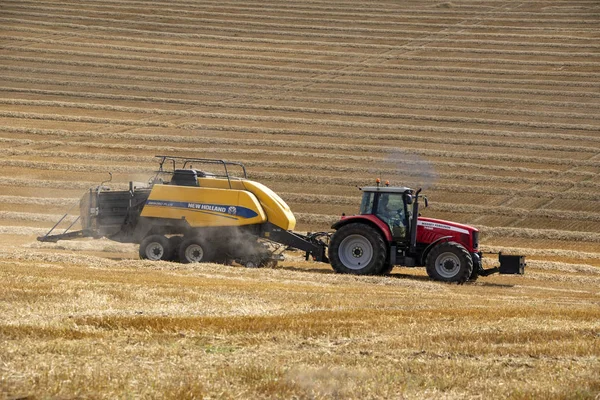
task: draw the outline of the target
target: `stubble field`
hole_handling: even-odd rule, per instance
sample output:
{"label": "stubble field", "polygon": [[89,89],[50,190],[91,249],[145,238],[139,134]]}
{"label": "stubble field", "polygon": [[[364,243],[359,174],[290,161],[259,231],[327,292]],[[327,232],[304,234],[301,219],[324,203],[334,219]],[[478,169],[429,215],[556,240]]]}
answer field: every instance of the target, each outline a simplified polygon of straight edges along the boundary
{"label": "stubble field", "polygon": [[[366,2],[114,1],[3,1],[0,5],[0,319],[0,398],[425,398],[598,398],[600,387],[600,8],[597,1],[388,1]],[[491,277],[460,286],[429,282],[423,271],[399,268],[389,277],[335,276],[327,265],[305,262],[295,253],[277,268],[255,270],[206,264],[192,266],[138,261],[135,247],[101,240],[40,244],[35,241],[89,188],[112,176],[116,186],[151,177],[156,153],[244,161],[251,177],[280,193],[297,215],[300,231],[327,230],[342,212],[355,213],[361,195],[355,186],[368,185],[378,176],[400,186],[423,187],[431,202],[423,215],[471,224],[481,229],[484,251],[526,254],[528,265],[525,277]]]}

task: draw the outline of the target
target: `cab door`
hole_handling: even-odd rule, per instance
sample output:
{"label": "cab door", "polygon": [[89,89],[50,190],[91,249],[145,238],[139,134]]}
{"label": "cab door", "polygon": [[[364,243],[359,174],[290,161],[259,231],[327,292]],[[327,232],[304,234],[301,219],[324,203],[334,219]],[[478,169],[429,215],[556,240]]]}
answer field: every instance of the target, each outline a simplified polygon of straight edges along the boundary
{"label": "cab door", "polygon": [[376,199],[375,215],[389,226],[393,239],[397,242],[403,242],[407,240],[408,236],[408,228],[406,208],[403,193],[379,193]]}

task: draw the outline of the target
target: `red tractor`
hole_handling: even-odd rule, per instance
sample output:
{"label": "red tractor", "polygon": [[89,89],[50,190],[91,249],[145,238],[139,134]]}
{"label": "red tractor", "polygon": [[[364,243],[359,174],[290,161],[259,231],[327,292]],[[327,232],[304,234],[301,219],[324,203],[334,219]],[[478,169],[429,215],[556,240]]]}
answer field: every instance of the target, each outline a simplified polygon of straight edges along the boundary
{"label": "red tractor", "polygon": [[387,274],[396,266],[416,267],[425,266],[428,274],[433,280],[462,283],[476,280],[479,275],[486,276],[496,272],[507,274],[523,274],[524,264],[524,256],[507,256],[500,254],[500,267],[484,270],[482,266],[482,254],[479,250],[479,230],[473,227],[453,222],[423,217],[419,216],[419,199],[422,197],[427,207],[427,198],[420,195],[421,189],[416,192],[409,188],[399,187],[380,186],[378,181],[378,186],[362,188],[363,194],[359,215],[344,216],[331,227],[336,230],[331,237],[328,252],[330,262],[335,272],[357,274]]}

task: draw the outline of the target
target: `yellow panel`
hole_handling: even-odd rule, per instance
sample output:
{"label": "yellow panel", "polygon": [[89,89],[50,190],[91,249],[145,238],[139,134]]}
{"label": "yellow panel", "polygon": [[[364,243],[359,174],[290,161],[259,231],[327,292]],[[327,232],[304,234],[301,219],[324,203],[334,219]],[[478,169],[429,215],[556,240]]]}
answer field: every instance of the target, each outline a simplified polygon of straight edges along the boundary
{"label": "yellow panel", "polygon": [[169,185],[154,185],[149,197],[142,211],[141,216],[146,217],[173,219],[185,219],[192,227],[237,226],[259,224],[267,221],[267,217],[257,197],[247,191],[242,190],[228,189],[229,185],[227,184],[227,189],[222,189],[207,187],[193,187]]}
{"label": "yellow panel", "polygon": [[226,189],[230,189],[230,182],[231,184],[231,189],[246,190],[241,180],[237,179],[231,179],[229,182],[227,179],[217,178],[198,178],[198,182],[200,187],[206,187]]}
{"label": "yellow panel", "polygon": [[251,191],[258,199],[267,216],[268,221],[277,226],[285,230],[294,230],[296,223],[296,219],[288,205],[277,194],[267,187],[259,183],[251,181],[244,180],[243,183],[247,190]]}

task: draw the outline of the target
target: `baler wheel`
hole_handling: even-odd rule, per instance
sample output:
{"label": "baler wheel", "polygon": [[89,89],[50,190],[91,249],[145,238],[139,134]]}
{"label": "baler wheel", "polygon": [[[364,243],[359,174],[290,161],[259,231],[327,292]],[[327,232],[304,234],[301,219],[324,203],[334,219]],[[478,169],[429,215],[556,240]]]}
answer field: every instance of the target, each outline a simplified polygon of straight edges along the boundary
{"label": "baler wheel", "polygon": [[163,235],[150,235],[143,239],[140,245],[139,250],[139,255],[141,259],[149,259],[147,260],[157,261],[161,260],[166,261],[171,259],[172,253],[172,249],[169,240]]}
{"label": "baler wheel", "polygon": [[191,237],[193,238],[184,239],[180,246],[179,251],[179,258],[181,263],[189,263],[212,262],[214,258],[210,247],[204,239],[197,237]]}
{"label": "baler wheel", "polygon": [[370,226],[362,223],[351,223],[338,229],[332,236],[330,243],[329,252],[330,262],[334,270],[339,273],[345,273],[361,275],[376,275],[381,273],[385,267],[387,255],[387,245],[380,233]]}
{"label": "baler wheel", "polygon": [[470,279],[473,271],[473,262],[471,257],[467,250],[461,245],[455,242],[444,242],[435,246],[429,253],[426,260],[426,268],[428,276],[436,281],[463,283]]}

